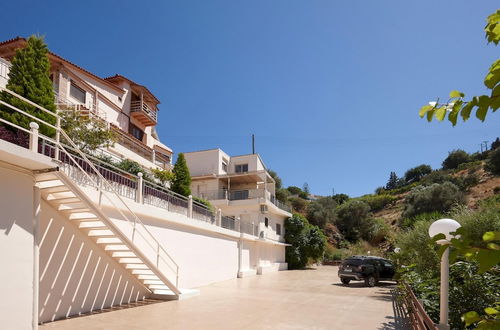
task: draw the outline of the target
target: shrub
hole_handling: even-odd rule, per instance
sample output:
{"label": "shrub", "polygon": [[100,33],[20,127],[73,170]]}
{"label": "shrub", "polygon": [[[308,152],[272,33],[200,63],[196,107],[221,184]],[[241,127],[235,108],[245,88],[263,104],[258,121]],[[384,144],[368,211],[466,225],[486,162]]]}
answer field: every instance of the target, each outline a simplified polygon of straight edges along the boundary
{"label": "shrub", "polygon": [[166,185],[172,181],[174,175],[173,174],[171,171],[160,169],[151,169],[152,172],[154,177],[158,180],[164,185]]}
{"label": "shrub", "polygon": [[369,220],[371,223],[371,227],[368,233],[370,237],[367,237],[368,242],[373,245],[377,245],[382,242],[386,240],[391,234],[392,233],[392,229],[384,220],[384,219],[373,218]]}
{"label": "shrub", "polygon": [[492,173],[496,175],[500,175],[500,148],[496,148],[495,150],[491,152],[486,162],[485,168]]}
{"label": "shrub", "polygon": [[405,179],[407,183],[415,182],[421,180],[421,178],[428,174],[432,173],[432,169],[430,165],[426,165],[425,164],[418,166],[408,170],[405,174]]}
{"label": "shrub", "polygon": [[193,201],[194,201],[202,205],[206,206],[209,210],[214,211],[215,209],[211,203],[207,200],[196,196],[193,196]]}
{"label": "shrub", "polygon": [[122,161],[115,165],[118,168],[126,172],[131,174],[136,175],[140,172],[143,173],[143,179],[147,181],[151,181],[150,177],[143,167],[138,163],[134,161],[127,159],[123,159]]}
{"label": "shrub", "polygon": [[494,194],[500,194],[500,186],[498,186],[493,189]]}
{"label": "shrub", "polygon": [[404,229],[409,229],[413,228],[415,223],[423,221],[430,221],[430,220],[434,221],[439,219],[443,217],[442,213],[436,211],[434,212],[422,213],[415,216],[414,217],[406,218],[401,219],[399,226]]}
{"label": "shrub", "polygon": [[448,181],[441,184],[433,184],[429,186],[422,186],[414,188],[405,199],[405,208],[403,213],[403,217],[410,218],[422,213],[438,211],[439,212],[445,212],[451,209],[451,207],[455,204],[464,202],[464,196],[457,186]]}
{"label": "shrub", "polygon": [[332,196],[332,199],[338,204],[336,205],[340,205],[344,203],[350,199],[350,197],[346,194],[340,193],[342,194],[336,194]]}
{"label": "shrub", "polygon": [[292,197],[288,200],[291,202],[292,207],[294,211],[302,213],[306,211],[307,205],[307,201],[301,198],[297,197]]}
{"label": "shrub", "polygon": [[286,246],[285,253],[286,260],[291,270],[292,269],[302,268],[307,265],[308,261],[316,261],[322,259],[326,245],[326,238],[318,227],[310,225],[306,218],[299,214],[295,213],[292,217],[285,220],[285,241],[292,246]]}
{"label": "shrub", "polygon": [[277,189],[276,192],[275,197],[276,195],[276,199],[284,203],[288,203],[288,197],[290,196],[290,192],[286,189],[280,188],[281,189]]}
{"label": "shrub", "polygon": [[443,161],[442,166],[443,169],[456,169],[460,164],[464,163],[469,162],[470,158],[469,154],[461,149],[457,149],[450,152],[446,159]]}
{"label": "shrub", "polygon": [[387,205],[391,203],[396,200],[397,200],[397,198],[391,195],[386,194],[382,195],[365,195],[359,199],[367,203],[372,211],[377,211],[382,209]]}
{"label": "shrub", "polygon": [[478,160],[470,162],[460,164],[457,168],[457,170],[463,170],[467,169],[469,170],[468,173],[473,173],[480,169],[482,164],[482,162],[481,160]]}
{"label": "shrub", "polygon": [[370,227],[368,219],[370,208],[368,204],[359,200],[351,200],[338,207],[336,225],[339,230],[345,238],[347,240],[351,242],[355,242],[362,238],[362,233],[364,236]]}

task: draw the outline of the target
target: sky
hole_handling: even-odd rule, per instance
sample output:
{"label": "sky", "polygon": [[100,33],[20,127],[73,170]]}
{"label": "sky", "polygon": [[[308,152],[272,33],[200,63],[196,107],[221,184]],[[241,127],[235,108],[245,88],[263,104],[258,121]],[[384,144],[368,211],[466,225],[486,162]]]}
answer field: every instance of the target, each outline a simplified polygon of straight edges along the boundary
{"label": "sky", "polygon": [[483,30],[486,17],[500,7],[498,0],[402,1],[398,0],[306,1],[287,0],[167,1],[18,1],[2,3],[0,40],[35,34],[43,35],[51,51],[102,77],[119,73],[149,88],[161,100],[158,129],[161,141],[178,153],[219,147],[232,156],[251,153],[251,135],[255,133],[256,149],[268,168],[277,172],[285,185],[303,186],[306,181],[313,194],[330,195],[334,192],[357,196],[373,192],[377,187],[385,185],[392,170],[402,177],[407,169],[424,163],[438,169],[450,150],[460,148],[470,152],[479,151],[482,140],[491,142],[499,135],[499,113],[489,113],[484,124],[474,118],[453,128],[449,122],[428,122],[418,117],[419,108],[434,99],[446,100],[450,91],[456,89],[470,96],[487,93],[482,81],[491,63],[498,58],[500,48],[486,43]]}

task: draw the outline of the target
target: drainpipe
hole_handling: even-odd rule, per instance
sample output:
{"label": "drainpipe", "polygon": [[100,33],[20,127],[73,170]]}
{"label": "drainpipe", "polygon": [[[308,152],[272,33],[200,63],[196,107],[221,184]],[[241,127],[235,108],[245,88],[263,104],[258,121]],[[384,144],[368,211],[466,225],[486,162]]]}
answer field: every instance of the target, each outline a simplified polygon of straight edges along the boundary
{"label": "drainpipe", "polygon": [[33,255],[33,294],[32,327],[34,329],[38,329],[38,317],[39,309],[38,305],[39,297],[39,227],[41,210],[40,197],[40,188],[34,185],[33,192]]}

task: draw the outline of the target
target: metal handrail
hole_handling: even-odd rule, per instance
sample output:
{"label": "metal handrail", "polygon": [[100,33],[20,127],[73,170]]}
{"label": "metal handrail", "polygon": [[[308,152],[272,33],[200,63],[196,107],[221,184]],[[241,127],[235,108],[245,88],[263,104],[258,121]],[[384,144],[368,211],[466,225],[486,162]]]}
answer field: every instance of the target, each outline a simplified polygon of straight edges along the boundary
{"label": "metal handrail", "polygon": [[[46,113],[52,116],[56,119],[56,126],[46,122],[23,111],[7,104],[6,102],[0,101],[3,104],[14,110],[24,114],[43,124],[56,129],[56,137],[55,141],[56,147],[56,160],[59,160],[59,148],[61,148],[64,152],[85,175],[92,181],[95,180],[78,164],[60,141],[60,134],[70,143],[82,159],[84,159],[93,170],[100,180],[100,182],[94,182],[97,186],[98,189],[118,211],[127,222],[131,225],[131,221],[107,194],[107,192],[101,188],[101,184],[106,184],[115,196],[132,215],[133,217],[133,237],[136,232],[144,238],[150,247],[155,248],[151,243],[151,242],[144,237],[141,232],[137,231],[135,227],[137,223],[144,229],[156,245],[157,258],[160,258],[168,264],[164,258],[158,254],[160,249],[175,266],[176,278],[176,289],[178,286],[179,266],[163,247],[150,232],[138,217],[122,199],[112,186],[101,174],[95,167],[94,165],[77,146],[60,126],[61,117],[56,114],[12,91],[4,87],[0,87],[0,91],[4,91],[12,95]],[[157,268],[159,264],[157,260]],[[11,122],[5,122],[8,124]]]}

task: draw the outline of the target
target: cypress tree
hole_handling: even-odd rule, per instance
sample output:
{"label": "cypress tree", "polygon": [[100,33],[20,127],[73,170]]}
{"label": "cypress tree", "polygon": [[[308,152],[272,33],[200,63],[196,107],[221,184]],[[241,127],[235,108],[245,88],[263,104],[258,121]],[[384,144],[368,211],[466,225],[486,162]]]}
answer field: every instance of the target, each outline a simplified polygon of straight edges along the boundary
{"label": "cypress tree", "polygon": [[190,185],[191,183],[191,178],[184,155],[180,153],[174,166],[173,171],[173,176],[174,176],[172,181],[171,190],[182,195],[188,197],[191,193]]}
{"label": "cypress tree", "polygon": [[[9,72],[9,78],[6,88],[53,112],[57,111],[54,102],[54,94],[52,82],[50,79],[50,63],[48,57],[48,49],[42,37],[31,36],[27,41],[27,45],[25,48],[17,49],[12,61],[12,65]],[[55,125],[56,121],[54,117],[19,99],[5,92],[0,94],[1,100],[42,120]],[[34,120],[24,115],[5,106],[0,105],[0,117],[15,124],[24,128],[29,129],[29,123]],[[55,134],[55,130],[45,125],[40,125],[40,132],[45,135],[52,136]]]}

